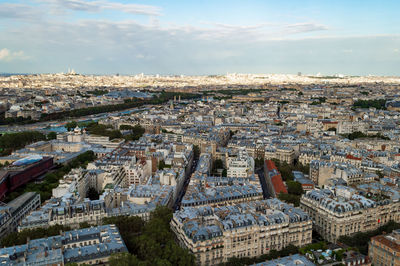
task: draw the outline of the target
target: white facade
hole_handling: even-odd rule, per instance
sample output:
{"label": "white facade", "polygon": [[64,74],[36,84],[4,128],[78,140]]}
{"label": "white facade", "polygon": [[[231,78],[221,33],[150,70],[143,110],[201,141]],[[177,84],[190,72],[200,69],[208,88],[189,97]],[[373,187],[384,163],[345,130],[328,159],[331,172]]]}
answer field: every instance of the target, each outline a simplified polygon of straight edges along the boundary
{"label": "white facade", "polygon": [[241,148],[237,157],[228,157],[227,160],[227,176],[230,177],[242,178],[246,178],[250,176],[254,173],[254,159],[250,156],[247,154],[246,150],[242,149]]}

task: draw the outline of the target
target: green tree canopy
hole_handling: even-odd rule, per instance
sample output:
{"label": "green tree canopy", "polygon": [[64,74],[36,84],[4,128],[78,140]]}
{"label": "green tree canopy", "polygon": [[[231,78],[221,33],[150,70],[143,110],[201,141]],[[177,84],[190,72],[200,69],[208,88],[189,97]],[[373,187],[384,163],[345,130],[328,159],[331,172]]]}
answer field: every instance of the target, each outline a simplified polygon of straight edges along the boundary
{"label": "green tree canopy", "polygon": [[288,193],[291,194],[298,195],[302,195],[304,192],[301,183],[300,183],[296,181],[291,181],[291,180],[286,182],[288,189]]}
{"label": "green tree canopy", "polygon": [[170,228],[170,221],[172,218],[172,210],[166,207],[159,206],[151,213],[149,221],[145,223],[138,217],[114,217],[105,219],[105,223],[112,223],[116,224],[128,249],[131,254],[125,254],[115,255],[110,261],[110,266],[119,265],[123,266],[126,265],[177,265],[185,266],[194,265],[194,256],[184,249],[175,243],[175,237]]}
{"label": "green tree canopy", "polygon": [[7,133],[1,136],[0,137],[0,149],[2,149],[2,155],[9,155],[14,150],[19,149],[24,147],[28,144],[39,141],[46,140],[46,135],[40,132],[36,131],[23,131],[25,132],[11,133]]}
{"label": "green tree canopy", "polygon": [[77,127],[77,125],[78,125],[76,121],[72,121],[68,122],[65,126],[65,127],[68,131],[72,131],[73,129]]}

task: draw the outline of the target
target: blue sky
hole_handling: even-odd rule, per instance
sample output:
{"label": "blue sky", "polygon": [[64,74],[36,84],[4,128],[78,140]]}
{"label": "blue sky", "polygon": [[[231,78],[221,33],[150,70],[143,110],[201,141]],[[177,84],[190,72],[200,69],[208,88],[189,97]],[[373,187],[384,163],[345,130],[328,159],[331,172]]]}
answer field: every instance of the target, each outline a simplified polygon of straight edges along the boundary
{"label": "blue sky", "polygon": [[216,0],[178,1],[76,0],[20,0],[8,1],[0,0],[0,72],[37,73],[65,72],[70,67],[80,73],[95,74],[135,74],[139,73],[154,74],[224,74],[228,72],[251,73],[308,73],[363,75],[400,75],[400,1],[261,1],[235,1]]}

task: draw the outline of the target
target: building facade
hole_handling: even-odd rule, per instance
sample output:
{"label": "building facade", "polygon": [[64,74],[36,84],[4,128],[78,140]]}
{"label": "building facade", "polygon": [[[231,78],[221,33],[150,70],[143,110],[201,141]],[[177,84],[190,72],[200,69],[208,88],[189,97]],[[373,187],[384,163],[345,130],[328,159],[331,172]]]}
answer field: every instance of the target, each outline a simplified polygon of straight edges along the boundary
{"label": "building facade", "polygon": [[102,265],[107,264],[109,258],[112,254],[124,252],[128,251],[115,225],[106,225],[102,226],[88,228],[64,232],[57,236],[32,240],[23,245],[5,248],[0,249],[0,264],[5,265],[65,265],[71,263],[97,265]]}
{"label": "building facade", "polygon": [[202,265],[214,265],[225,262],[231,257],[255,257],[267,253],[271,250],[280,250],[291,244],[298,246],[305,245],[311,243],[312,237],[312,222],[309,216],[304,212],[280,201],[276,199],[269,199],[267,200],[253,201],[244,203],[212,208],[208,206],[200,207],[188,207],[175,213],[171,222],[171,228],[175,233],[181,246],[187,248],[195,255],[197,264]]}
{"label": "building facade", "polygon": [[387,235],[380,235],[372,237],[369,246],[369,250],[368,254],[374,266],[393,266],[400,265],[400,230],[398,229]]}
{"label": "building facade", "polygon": [[359,232],[363,232],[377,229],[380,226],[390,221],[400,222],[400,203],[387,199],[380,201],[376,201],[367,198],[361,195],[354,189],[342,186],[337,186],[333,188],[321,190],[313,190],[308,192],[301,197],[300,204],[300,208],[309,214],[314,222],[314,228],[326,241],[336,242],[340,236],[347,236]]}

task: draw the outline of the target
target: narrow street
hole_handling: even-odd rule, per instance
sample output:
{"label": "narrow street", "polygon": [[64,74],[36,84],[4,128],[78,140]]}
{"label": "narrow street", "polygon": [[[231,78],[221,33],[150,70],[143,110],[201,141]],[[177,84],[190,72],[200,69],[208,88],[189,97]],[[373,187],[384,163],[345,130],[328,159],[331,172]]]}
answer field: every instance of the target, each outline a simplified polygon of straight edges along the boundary
{"label": "narrow street", "polygon": [[270,194],[269,194],[266,180],[264,176],[264,173],[263,168],[257,168],[255,172],[257,173],[259,177],[260,183],[262,187],[264,199],[266,199],[271,198]]}
{"label": "narrow street", "polygon": [[181,202],[186,192],[188,185],[190,181],[190,179],[195,170],[197,166],[198,159],[194,159],[192,165],[190,172],[190,173],[185,180],[184,183],[183,187],[178,196],[176,200],[176,201],[173,206],[173,210],[176,211],[180,209]]}

